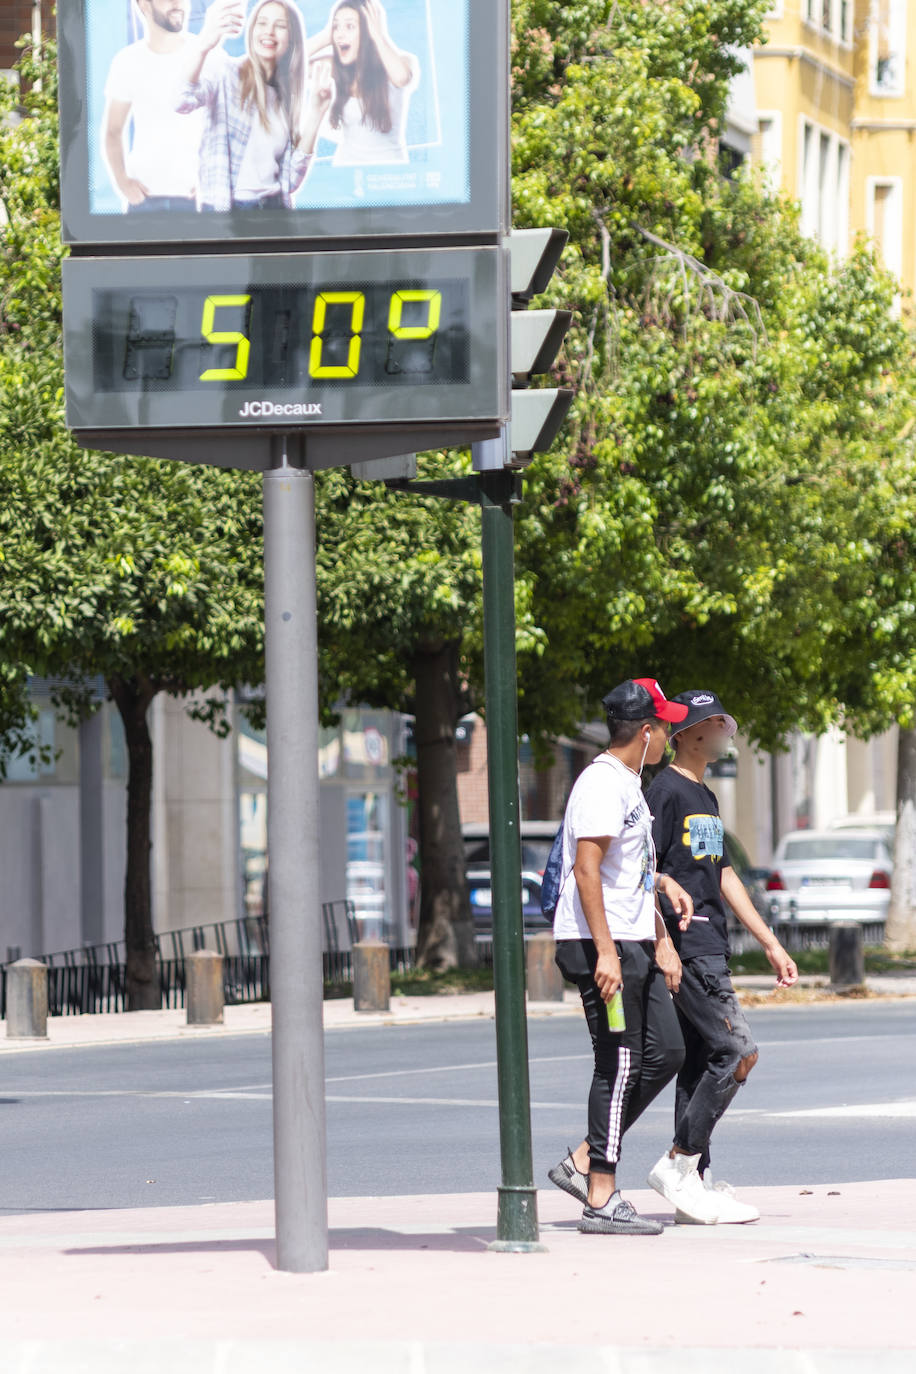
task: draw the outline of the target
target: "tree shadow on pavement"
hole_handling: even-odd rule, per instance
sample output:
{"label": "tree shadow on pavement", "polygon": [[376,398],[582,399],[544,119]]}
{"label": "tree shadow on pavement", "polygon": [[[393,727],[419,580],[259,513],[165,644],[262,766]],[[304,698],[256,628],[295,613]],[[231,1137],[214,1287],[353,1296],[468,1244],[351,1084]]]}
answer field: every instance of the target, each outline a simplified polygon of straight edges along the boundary
{"label": "tree shadow on pavement", "polygon": [[66,1248],[61,1252],[65,1255],[74,1257],[112,1255],[158,1255],[225,1254],[245,1252],[260,1252],[273,1267],[275,1263],[276,1246],[274,1241],[242,1238],[235,1240],[215,1237],[211,1240],[146,1242],[131,1244],[96,1245]]}
{"label": "tree shadow on pavement", "polygon": [[434,1251],[460,1253],[483,1252],[496,1236],[495,1228],[456,1228],[443,1232],[405,1232],[392,1228],[367,1228],[333,1228],[329,1236],[331,1250],[359,1250]]}
{"label": "tree shadow on pavement", "polygon": [[[331,1251],[413,1251],[417,1252],[482,1253],[495,1237],[495,1228],[456,1228],[452,1231],[423,1233],[403,1232],[396,1229],[367,1227],[363,1228],[332,1228],[329,1233],[329,1247]],[[258,1252],[274,1267],[276,1258],[275,1240],[247,1238],[226,1239],[215,1236],[212,1240],[142,1242],[131,1244],[99,1245],[67,1248],[62,1252],[69,1256],[215,1254],[225,1253]]]}

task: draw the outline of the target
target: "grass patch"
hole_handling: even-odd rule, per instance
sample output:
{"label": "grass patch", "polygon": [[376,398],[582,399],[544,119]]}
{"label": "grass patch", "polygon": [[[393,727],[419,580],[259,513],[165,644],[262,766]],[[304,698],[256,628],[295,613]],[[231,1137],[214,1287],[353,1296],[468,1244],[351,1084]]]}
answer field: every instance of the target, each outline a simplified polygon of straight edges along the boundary
{"label": "grass patch", "polygon": [[329,982],[325,981],[323,995],[324,1000],[344,1000],[353,997],[353,987],[352,982],[348,981],[344,982]]}
{"label": "grass patch", "polygon": [[[428,970],[415,969],[391,974],[391,997],[405,997],[466,994],[493,991],[493,972],[491,968],[473,968],[469,969],[455,969],[439,972]],[[324,983],[324,1000],[341,1000],[353,997],[353,984],[349,982]]]}
{"label": "grass patch", "polygon": [[865,952],[866,971],[875,974],[886,974],[916,972],[916,952],[908,951],[899,953],[891,952],[881,947],[867,948]]}
{"label": "grass patch", "polygon": [[[769,975],[774,972],[763,950],[756,948],[734,956],[730,959],[729,963],[732,974],[737,975],[746,974],[750,975],[763,974]],[[829,970],[829,954],[827,950],[816,949],[796,952],[793,956],[800,974],[827,974]]]}
{"label": "grass patch", "polygon": [[441,972],[417,969],[392,975],[392,996],[454,995],[493,991],[493,971],[489,968],[473,968],[469,969],[454,969]]}
{"label": "grass patch", "polygon": [[[865,966],[867,974],[900,973],[916,971],[916,954],[910,953],[896,954],[878,946],[865,948]],[[730,967],[733,974],[770,974],[772,969],[763,949],[753,949],[732,957]],[[829,976],[829,951],[824,948],[796,952],[793,956],[801,974]]]}

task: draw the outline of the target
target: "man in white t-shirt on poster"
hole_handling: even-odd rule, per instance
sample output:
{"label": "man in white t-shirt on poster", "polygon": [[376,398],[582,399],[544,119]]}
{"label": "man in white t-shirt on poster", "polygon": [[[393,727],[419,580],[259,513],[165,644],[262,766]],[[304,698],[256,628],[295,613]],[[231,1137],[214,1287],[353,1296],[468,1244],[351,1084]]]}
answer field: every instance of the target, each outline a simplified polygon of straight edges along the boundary
{"label": "man in white t-shirt on poster", "polygon": [[182,211],[195,211],[200,137],[203,129],[203,110],[189,116],[175,112],[175,93],[182,83],[182,60],[189,42],[188,26],[189,0],[134,0],[144,23],[144,37],[117,52],[112,61],[105,87],[106,103],[102,127],[102,152],[112,180],[128,213]]}
{"label": "man in white t-shirt on poster", "polygon": [[[660,762],[665,749],[668,724],[683,721],[687,707],[667,700],[654,679],[622,682],[604,698],[610,736],[609,748],[584,770],[573,786],[564,815],[562,881],[555,911],[556,962],[566,978],[579,987],[595,1055],[595,1068],[588,1102],[588,1138],[549,1173],[550,1180],[585,1204],[579,1230],[598,1233],[656,1235],[664,1229],[658,1221],[641,1217],[617,1190],[616,1174],[623,1134],[678,1072],[684,1057],[683,1038],[671,997],[680,982],[681,963],[656,906],[656,882],[660,884],[686,930],[694,910],[690,897],[672,878],[657,878],[651,816],[641,788],[642,767]],[[620,1027],[617,993],[621,993],[624,1028]]]}

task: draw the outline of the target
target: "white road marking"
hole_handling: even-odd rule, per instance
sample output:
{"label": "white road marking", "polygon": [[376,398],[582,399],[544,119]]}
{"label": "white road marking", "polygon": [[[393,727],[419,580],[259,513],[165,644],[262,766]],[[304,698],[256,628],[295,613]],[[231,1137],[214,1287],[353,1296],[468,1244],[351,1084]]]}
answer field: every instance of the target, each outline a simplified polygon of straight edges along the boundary
{"label": "white road marking", "polygon": [[272,1096],[272,1091],[260,1092],[234,1091],[230,1089],[212,1090],[150,1090],[134,1089],[40,1090],[18,1090],[9,1090],[17,1098],[122,1098],[179,1099],[186,1102],[198,1099],[237,1099],[269,1100]]}
{"label": "white road marking", "polygon": [[[408,1105],[492,1108],[497,1109],[499,1104],[497,1099],[464,1099],[417,1097],[389,1097],[328,1095],[325,1101],[336,1103],[368,1105]],[[584,1105],[582,1101],[574,1103],[531,1101],[531,1109],[568,1110],[582,1111]]]}
{"label": "white road marking", "polygon": [[[475,1063],[392,1070],[387,1071],[331,1077],[326,1078],[327,1083],[336,1083],[373,1080],[395,1077],[480,1070],[497,1068],[497,1061],[484,1061]],[[581,1054],[529,1058],[529,1065],[591,1060],[592,1056],[586,1053]]]}
{"label": "white road marking", "polygon": [[[848,1104],[777,1112],[764,1108],[731,1108],[727,1118],[737,1124],[738,1117],[748,1121],[772,1119],[884,1119],[907,1120],[916,1119],[916,1100],[885,1103]],[[230,1089],[186,1091],[128,1089],[68,1090],[12,1090],[17,1099],[68,1098],[76,1099],[99,1098],[163,1099],[180,1100],[187,1104],[197,1100],[230,1101],[272,1101],[272,1090],[263,1091],[235,1090]],[[376,1096],[369,1094],[338,1094],[328,1093],[325,1100],[330,1104],[397,1107],[405,1106],[473,1108],[499,1109],[498,1099],[407,1096]],[[582,1111],[585,1102],[545,1101],[534,1100],[530,1103],[532,1111]],[[652,1105],[646,1114],[670,1114],[670,1107]]]}
{"label": "white road marking", "polygon": [[[15,1094],[22,1098],[117,1098],[178,1099],[187,1102],[198,1100],[271,1100],[272,1092],[259,1092],[223,1090],[213,1091],[204,1090],[190,1092],[114,1089],[110,1090],[28,1090]],[[498,1108],[498,1099],[460,1099],[456,1098],[356,1095],[329,1095],[325,1101],[336,1103],[368,1105],[417,1105]],[[543,1102],[531,1102],[532,1109],[560,1110],[582,1110],[583,1103]]]}
{"label": "white road marking", "polygon": [[823,1044],[836,1045],[843,1045],[852,1043],[873,1042],[888,1040],[899,1041],[899,1036],[887,1034],[878,1035],[858,1035],[827,1037],[804,1037],[792,1040],[762,1041],[757,1042],[759,1049],[797,1048]]}
{"label": "white road marking", "polygon": [[767,1114],[775,1117],[848,1119],[853,1118],[886,1118],[909,1119],[916,1118],[916,1101],[899,1101],[879,1104],[844,1104],[840,1106],[806,1109],[784,1112],[772,1112]]}

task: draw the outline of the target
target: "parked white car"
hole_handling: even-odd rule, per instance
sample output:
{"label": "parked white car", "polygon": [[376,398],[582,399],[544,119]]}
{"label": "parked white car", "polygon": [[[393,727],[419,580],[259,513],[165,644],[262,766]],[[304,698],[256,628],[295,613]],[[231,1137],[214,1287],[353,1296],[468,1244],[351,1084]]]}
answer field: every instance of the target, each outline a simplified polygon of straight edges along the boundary
{"label": "parked white car", "polygon": [[775,852],[772,871],[766,885],[770,920],[828,921],[835,919],[856,919],[866,922],[885,921],[889,903],[893,860],[885,829],[860,827],[817,831],[799,831],[784,835]]}
{"label": "parked white car", "polygon": [[879,811],[866,815],[850,814],[837,818],[830,822],[828,827],[831,831],[838,830],[847,831],[853,829],[877,830],[881,832],[892,855],[896,826],[896,813],[892,811]]}

